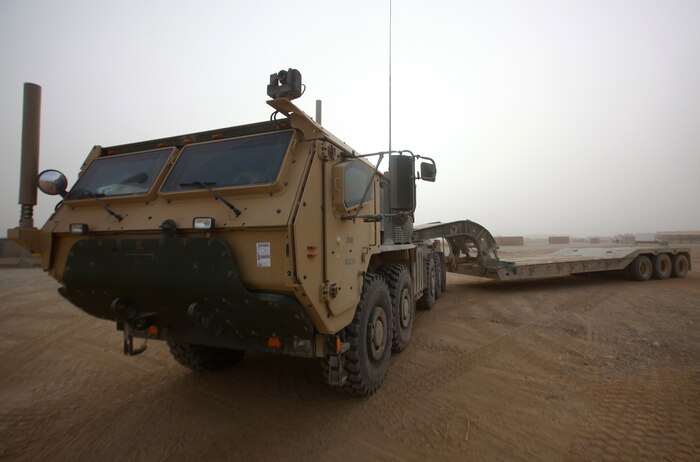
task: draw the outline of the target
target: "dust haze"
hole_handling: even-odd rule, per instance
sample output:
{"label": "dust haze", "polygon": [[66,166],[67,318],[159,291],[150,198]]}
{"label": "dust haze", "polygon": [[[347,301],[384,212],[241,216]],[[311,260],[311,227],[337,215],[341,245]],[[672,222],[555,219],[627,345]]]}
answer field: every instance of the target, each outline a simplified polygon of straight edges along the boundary
{"label": "dust haze", "polygon": [[[582,236],[673,230],[699,230],[700,124],[700,29],[700,3],[694,1],[542,2],[395,2],[392,9],[392,147],[434,157],[438,165],[438,182],[420,184],[416,222],[473,219],[496,234],[564,234]],[[0,135],[3,142],[3,180],[0,184],[0,234],[17,225],[19,214],[17,203],[23,81],[43,86],[40,169],[58,168],[73,182],[84,158],[95,143],[104,146],[266,120],[272,110],[264,103],[268,74],[283,68],[298,67],[308,88],[298,105],[313,115],[315,99],[324,100],[324,126],[362,153],[389,148],[389,2],[270,2],[255,5],[241,2],[209,2],[205,8],[186,2],[5,1],[0,3]],[[46,220],[57,199],[40,194],[35,216],[38,227]]]}

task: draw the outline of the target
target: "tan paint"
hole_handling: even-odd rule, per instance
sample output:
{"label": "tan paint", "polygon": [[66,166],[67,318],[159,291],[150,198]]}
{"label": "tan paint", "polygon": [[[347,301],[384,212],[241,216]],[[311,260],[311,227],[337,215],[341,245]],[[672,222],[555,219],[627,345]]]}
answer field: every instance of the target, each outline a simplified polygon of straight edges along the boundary
{"label": "tan paint", "polygon": [[[323,129],[305,114],[288,101],[275,100],[270,104],[289,117],[295,132],[277,180],[271,184],[248,187],[218,188],[218,192],[243,212],[238,216],[206,190],[163,193],[159,191],[180,152],[175,148],[148,195],[99,198],[102,202],[124,218],[120,221],[104,210],[98,201],[87,199],[64,202],[41,230],[26,230],[23,235],[35,250],[45,255],[45,266],[58,281],[62,280],[70,248],[77,240],[97,237],[108,238],[157,237],[163,235],[160,226],[166,220],[174,220],[180,236],[212,236],[227,242],[233,250],[244,284],[251,290],[285,293],[296,298],[303,305],[320,334],[337,333],[351,322],[361,293],[363,273],[367,270],[371,256],[379,252],[379,225],[361,220],[343,220],[348,213],[334,205],[333,167],[345,161],[339,153],[355,153],[352,149]],[[379,209],[379,184],[377,176],[373,182],[374,191],[361,210],[361,215],[376,214]],[[193,230],[192,224],[194,217],[212,217],[215,221],[215,229],[211,231]],[[81,173],[96,159],[107,153],[97,145],[91,151],[82,167]],[[70,235],[70,223],[88,224],[89,236]],[[260,264],[258,244],[269,245],[269,266]]]}

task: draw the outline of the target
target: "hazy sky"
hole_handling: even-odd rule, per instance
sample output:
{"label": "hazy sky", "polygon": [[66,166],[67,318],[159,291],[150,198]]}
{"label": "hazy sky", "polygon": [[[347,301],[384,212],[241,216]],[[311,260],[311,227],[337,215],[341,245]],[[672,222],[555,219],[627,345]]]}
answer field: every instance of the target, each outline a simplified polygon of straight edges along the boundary
{"label": "hazy sky", "polygon": [[[417,223],[471,218],[498,234],[567,234],[579,236],[670,230],[700,230],[700,0],[560,1],[393,1],[393,147],[435,157],[438,165],[438,182],[420,184]],[[361,153],[388,148],[388,73],[389,5],[388,1],[104,1],[0,0],[0,131],[3,180],[0,184],[0,233],[18,224],[19,208],[17,204],[23,81],[43,86],[40,169],[55,168],[65,172],[71,185],[83,160],[93,145],[112,145],[266,120],[272,111],[265,103],[269,74],[290,67],[298,68],[308,89],[297,104],[312,115],[316,99],[323,99],[323,125]],[[58,200],[40,193],[35,217],[41,226]]]}

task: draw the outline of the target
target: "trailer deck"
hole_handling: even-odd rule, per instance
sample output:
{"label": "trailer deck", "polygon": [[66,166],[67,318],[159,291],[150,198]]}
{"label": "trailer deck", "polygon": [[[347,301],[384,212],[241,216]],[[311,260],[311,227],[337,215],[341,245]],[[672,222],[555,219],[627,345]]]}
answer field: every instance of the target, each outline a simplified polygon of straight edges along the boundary
{"label": "trailer deck", "polygon": [[622,271],[629,269],[632,264],[642,265],[641,274],[632,274],[633,279],[644,280],[649,279],[652,274],[657,277],[683,277],[690,268],[690,249],[662,246],[602,248],[568,248],[560,249],[550,255],[511,258],[507,260],[500,259],[498,255],[498,245],[489,231],[477,223],[467,220],[448,223],[432,223],[414,227],[413,240],[422,240],[445,239],[449,245],[446,254],[446,270],[452,272],[499,280],[512,280],[554,277],[599,272]]}

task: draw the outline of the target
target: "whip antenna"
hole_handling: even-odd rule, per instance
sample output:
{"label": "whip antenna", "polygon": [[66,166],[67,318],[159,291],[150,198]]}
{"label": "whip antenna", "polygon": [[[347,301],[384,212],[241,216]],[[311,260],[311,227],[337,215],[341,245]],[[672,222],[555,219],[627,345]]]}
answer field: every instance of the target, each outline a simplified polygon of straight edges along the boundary
{"label": "whip antenna", "polygon": [[392,89],[391,85],[392,63],[392,2],[393,1],[389,0],[389,63],[389,151],[393,150],[392,149]]}

